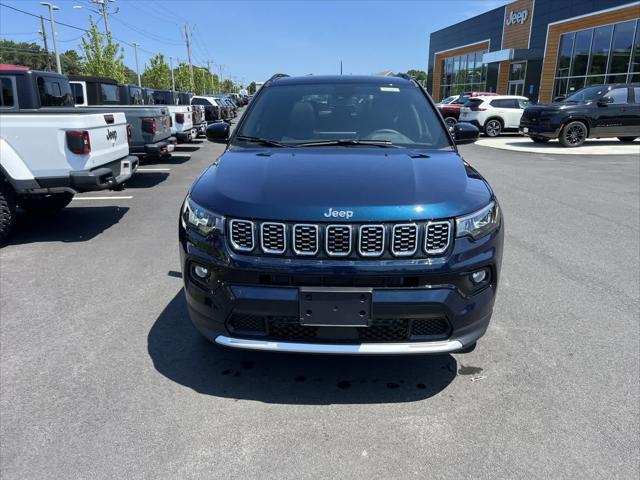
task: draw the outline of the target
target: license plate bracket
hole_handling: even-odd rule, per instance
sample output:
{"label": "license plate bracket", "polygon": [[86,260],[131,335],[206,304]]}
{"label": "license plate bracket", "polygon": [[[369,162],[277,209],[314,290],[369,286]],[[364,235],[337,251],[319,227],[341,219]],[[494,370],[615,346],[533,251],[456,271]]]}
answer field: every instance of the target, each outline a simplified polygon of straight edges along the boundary
{"label": "license plate bracket", "polygon": [[372,311],[372,289],[368,288],[315,287],[300,287],[299,292],[299,317],[301,325],[312,326],[368,327],[370,323]]}

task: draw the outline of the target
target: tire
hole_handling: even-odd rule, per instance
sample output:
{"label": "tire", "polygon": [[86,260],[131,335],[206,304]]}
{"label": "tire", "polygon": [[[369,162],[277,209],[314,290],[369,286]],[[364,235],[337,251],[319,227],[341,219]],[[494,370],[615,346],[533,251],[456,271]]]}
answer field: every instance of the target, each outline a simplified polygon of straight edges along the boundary
{"label": "tire", "polygon": [[617,137],[619,141],[627,143],[629,142],[633,142],[637,137],[625,136],[627,137]]}
{"label": "tire", "polygon": [[74,195],[68,192],[63,192],[61,193],[23,196],[18,201],[19,206],[30,214],[37,215],[50,215],[66,207],[73,199]]}
{"label": "tire", "polygon": [[444,120],[448,128],[452,127],[453,126],[457,123],[457,120],[453,117],[446,117]]}
{"label": "tire", "polygon": [[533,137],[530,137],[533,142],[537,143],[541,143],[541,144],[549,142],[550,139],[545,137],[537,137],[531,136]]}
{"label": "tire", "polygon": [[484,132],[486,136],[493,137],[497,137],[501,134],[502,128],[502,123],[499,119],[493,118],[486,121],[484,127]]}
{"label": "tire", "polygon": [[15,193],[9,183],[0,178],[0,243],[3,243],[5,239],[9,237],[15,227],[16,219],[16,200]]}
{"label": "tire", "polygon": [[580,121],[572,121],[565,126],[559,136],[559,142],[563,147],[572,148],[580,146],[584,143],[588,135],[588,130],[586,125]]}

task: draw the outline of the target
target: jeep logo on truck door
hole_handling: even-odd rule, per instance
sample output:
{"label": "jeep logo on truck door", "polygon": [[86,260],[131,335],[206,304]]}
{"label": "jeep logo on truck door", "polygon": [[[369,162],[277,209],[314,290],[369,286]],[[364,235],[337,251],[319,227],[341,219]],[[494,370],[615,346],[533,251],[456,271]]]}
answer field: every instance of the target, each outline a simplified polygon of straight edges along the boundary
{"label": "jeep logo on truck door", "polygon": [[107,129],[106,139],[115,142],[117,138],[117,131],[115,130],[111,130]]}

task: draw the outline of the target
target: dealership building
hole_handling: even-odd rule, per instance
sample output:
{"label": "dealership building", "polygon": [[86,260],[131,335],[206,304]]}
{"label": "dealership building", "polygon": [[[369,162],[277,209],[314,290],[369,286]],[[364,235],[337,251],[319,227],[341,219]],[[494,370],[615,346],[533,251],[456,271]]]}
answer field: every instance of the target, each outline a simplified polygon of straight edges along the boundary
{"label": "dealership building", "polygon": [[553,98],[566,95],[590,84],[640,82],[640,1],[618,0],[518,0],[430,34],[428,90],[436,101],[466,91],[489,91],[501,94],[523,95],[540,102],[550,102]]}

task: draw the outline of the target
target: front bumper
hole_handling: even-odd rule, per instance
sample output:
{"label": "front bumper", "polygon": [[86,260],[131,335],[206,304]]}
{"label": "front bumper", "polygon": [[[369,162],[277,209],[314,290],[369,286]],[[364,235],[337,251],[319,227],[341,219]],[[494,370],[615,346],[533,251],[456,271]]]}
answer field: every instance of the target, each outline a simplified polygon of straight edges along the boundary
{"label": "front bumper", "polygon": [[530,136],[547,138],[552,139],[558,138],[562,126],[558,124],[552,124],[546,121],[542,122],[533,122],[521,120],[518,130],[520,134]]}
{"label": "front bumper", "polygon": [[137,156],[129,155],[128,156],[90,170],[72,171],[68,176],[60,177],[39,177],[35,179],[41,188],[51,191],[69,189],[75,190],[77,192],[95,191],[113,188],[121,184],[130,179],[137,169],[139,164],[139,160]]}
{"label": "front bumper", "polygon": [[[492,313],[498,282],[502,255],[503,235],[502,227],[477,242],[467,238],[456,239],[453,249],[445,258],[429,260],[413,260],[399,259],[391,261],[354,260],[289,259],[259,256],[238,255],[226,248],[224,236],[204,244],[193,232],[187,232],[180,226],[180,250],[188,312],[194,325],[204,336],[220,345],[241,349],[328,354],[416,354],[452,352],[462,350],[476,342],[486,332]],[[300,287],[319,285],[346,285],[342,289],[366,286],[371,288],[371,322],[365,327],[324,326],[309,328],[300,324]],[[469,287],[469,273],[482,268],[490,269],[490,281],[477,290]],[[212,272],[206,282],[198,280],[192,272],[195,264],[205,266]],[[258,322],[263,326],[249,332],[237,323],[237,319]],[[424,333],[414,330],[425,323],[431,327],[442,326]]]}

